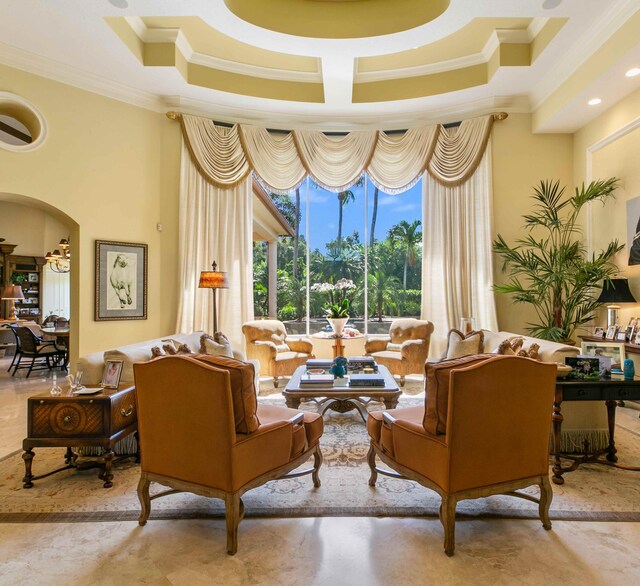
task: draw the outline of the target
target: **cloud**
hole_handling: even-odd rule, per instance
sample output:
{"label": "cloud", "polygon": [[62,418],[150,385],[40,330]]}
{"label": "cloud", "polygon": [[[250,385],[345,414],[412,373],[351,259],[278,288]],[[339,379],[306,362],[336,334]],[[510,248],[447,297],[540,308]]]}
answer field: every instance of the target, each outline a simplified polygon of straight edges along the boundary
{"label": "cloud", "polygon": [[408,203],[410,204],[406,204],[395,207],[394,210],[395,213],[400,213],[414,210],[418,208],[418,204]]}
{"label": "cloud", "polygon": [[309,195],[309,203],[318,203],[323,204],[328,202],[332,199],[330,195],[326,194],[317,193],[310,190]]}
{"label": "cloud", "polygon": [[378,203],[379,206],[397,205],[398,201],[398,197],[397,196],[387,195],[383,195],[385,196],[379,198]]}

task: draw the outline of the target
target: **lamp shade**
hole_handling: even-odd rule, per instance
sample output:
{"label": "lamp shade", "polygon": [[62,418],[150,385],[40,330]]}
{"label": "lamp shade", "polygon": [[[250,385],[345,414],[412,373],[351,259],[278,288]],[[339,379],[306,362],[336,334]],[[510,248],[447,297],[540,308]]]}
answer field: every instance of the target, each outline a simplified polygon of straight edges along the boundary
{"label": "lamp shade", "polygon": [[608,281],[604,281],[601,293],[597,301],[600,303],[637,303],[629,288],[627,279],[618,278]]}
{"label": "lamp shade", "polygon": [[2,293],[1,299],[6,300],[24,299],[24,295],[20,285],[12,285],[12,284],[5,287]]}
{"label": "lamp shade", "polygon": [[211,271],[201,271],[198,288],[209,288],[213,289],[222,288],[228,288],[229,284],[227,279],[226,272],[221,272],[216,270],[217,267],[215,262],[213,262]]}

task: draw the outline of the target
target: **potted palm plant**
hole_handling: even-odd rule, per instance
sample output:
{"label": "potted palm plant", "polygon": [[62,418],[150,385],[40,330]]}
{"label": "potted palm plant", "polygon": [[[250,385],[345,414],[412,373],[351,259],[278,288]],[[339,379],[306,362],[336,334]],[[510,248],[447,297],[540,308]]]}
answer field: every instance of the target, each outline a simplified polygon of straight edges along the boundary
{"label": "potted palm plant", "polygon": [[589,256],[582,240],[578,217],[585,205],[598,201],[604,203],[613,196],[619,179],[610,178],[592,182],[586,187],[576,188],[574,195],[565,195],[565,187],[560,187],[559,182],[541,181],[532,194],[535,203],[532,213],[524,216],[526,235],[511,246],[499,234],[493,245],[493,250],[504,261],[503,270],[511,272],[507,283],[493,285],[495,292],[512,295],[514,303],[526,303],[533,307],[538,317],[537,323],[530,323],[527,331],[534,337],[568,343],[577,327],[591,321],[599,304],[592,293],[603,280],[609,280],[618,270],[612,259],[624,246],[613,240],[602,250]]}

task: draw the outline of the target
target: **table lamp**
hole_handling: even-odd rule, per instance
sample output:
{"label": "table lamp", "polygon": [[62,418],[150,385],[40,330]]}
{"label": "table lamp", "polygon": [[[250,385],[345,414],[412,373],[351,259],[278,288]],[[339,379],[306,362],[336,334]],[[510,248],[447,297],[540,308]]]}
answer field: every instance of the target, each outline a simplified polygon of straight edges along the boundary
{"label": "table lamp", "polygon": [[214,326],[213,333],[217,333],[217,289],[224,288],[228,288],[229,286],[225,272],[217,271],[217,265],[215,261],[212,264],[212,271],[202,271],[201,273],[198,288],[208,288],[213,290],[213,318]]}
{"label": "table lamp", "polygon": [[9,320],[16,321],[17,319],[15,312],[15,299],[24,299],[24,295],[22,291],[21,286],[12,284],[6,286],[2,293],[2,300],[7,300],[11,302],[10,307],[8,318]]}
{"label": "table lamp", "polygon": [[635,299],[630,291],[627,279],[619,278],[616,278],[604,281],[602,290],[597,301],[600,303],[607,304],[607,328],[617,325],[618,311],[620,308],[620,303],[636,303]]}

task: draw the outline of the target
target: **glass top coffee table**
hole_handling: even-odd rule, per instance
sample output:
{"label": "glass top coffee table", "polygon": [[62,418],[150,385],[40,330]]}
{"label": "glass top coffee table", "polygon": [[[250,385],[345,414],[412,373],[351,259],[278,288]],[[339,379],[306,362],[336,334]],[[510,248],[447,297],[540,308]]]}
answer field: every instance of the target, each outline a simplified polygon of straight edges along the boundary
{"label": "glass top coffee table", "polygon": [[379,365],[378,372],[384,379],[384,386],[355,387],[343,386],[304,386],[300,384],[301,377],[307,370],[305,366],[298,367],[283,391],[283,396],[289,408],[298,408],[302,400],[311,400],[318,404],[318,412],[322,415],[329,409],[342,413],[348,412],[357,409],[362,418],[366,423],[367,413],[366,407],[371,401],[384,402],[386,409],[394,409],[397,405],[401,392],[394,378],[385,366]]}

